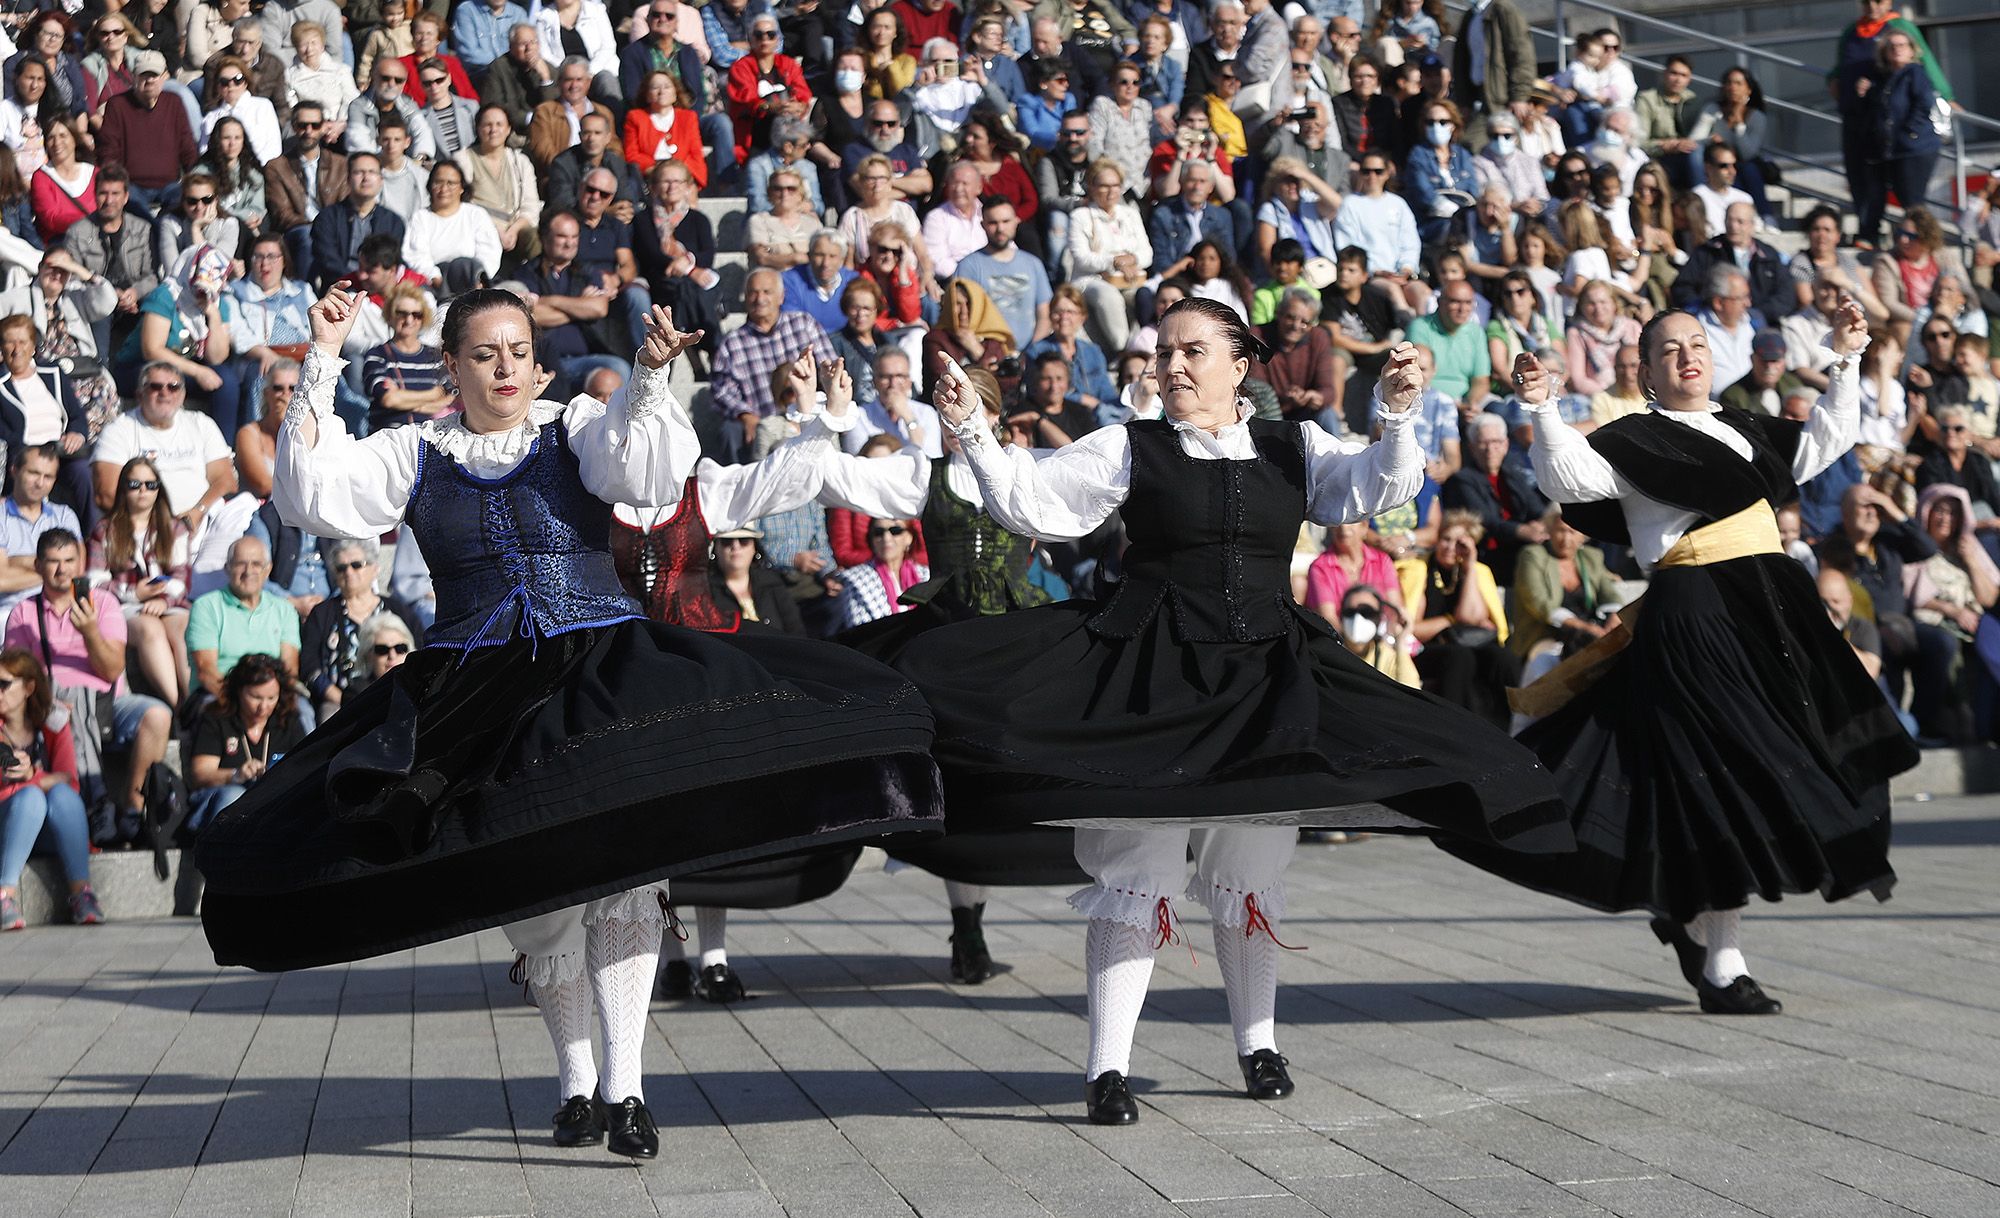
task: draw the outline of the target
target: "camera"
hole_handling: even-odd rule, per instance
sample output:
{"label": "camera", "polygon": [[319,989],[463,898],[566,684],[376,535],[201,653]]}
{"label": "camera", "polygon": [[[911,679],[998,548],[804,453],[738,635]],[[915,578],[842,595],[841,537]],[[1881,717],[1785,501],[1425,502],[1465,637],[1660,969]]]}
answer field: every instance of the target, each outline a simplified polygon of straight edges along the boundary
{"label": "camera", "polygon": [[1010,355],[1002,358],[995,366],[994,372],[997,378],[1012,378],[1019,377],[1024,371],[1024,361],[1020,355]]}
{"label": "camera", "polygon": [[10,770],[19,764],[20,758],[18,752],[8,743],[0,740],[0,771]]}

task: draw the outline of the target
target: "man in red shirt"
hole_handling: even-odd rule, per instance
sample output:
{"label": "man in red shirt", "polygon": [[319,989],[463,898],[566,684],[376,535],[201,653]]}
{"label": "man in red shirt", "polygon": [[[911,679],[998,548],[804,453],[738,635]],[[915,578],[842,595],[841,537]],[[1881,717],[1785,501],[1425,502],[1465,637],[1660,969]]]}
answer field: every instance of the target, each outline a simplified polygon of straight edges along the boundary
{"label": "man in red shirt", "polygon": [[132,89],[111,98],[105,105],[103,123],[97,138],[100,163],[123,163],[129,174],[131,199],[151,213],[177,189],[181,173],[196,162],[198,152],[186,109],[179,102],[161,107],[166,62],[159,52],[141,51],[128,56],[136,79]]}

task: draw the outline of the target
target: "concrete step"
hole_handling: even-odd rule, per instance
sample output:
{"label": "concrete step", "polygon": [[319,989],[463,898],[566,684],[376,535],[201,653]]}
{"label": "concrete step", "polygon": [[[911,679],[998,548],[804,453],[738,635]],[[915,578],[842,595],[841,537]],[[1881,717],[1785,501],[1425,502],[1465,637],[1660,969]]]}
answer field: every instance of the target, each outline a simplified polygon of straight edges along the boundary
{"label": "concrete step", "polygon": [[[156,877],[152,852],[137,849],[93,854],[90,861],[90,882],[108,921],[119,921],[170,916],[178,907],[192,911],[197,907],[200,888],[199,876],[191,864],[191,857],[180,851],[168,851],[169,879],[162,881]],[[31,858],[19,890],[23,915],[30,926],[69,922],[67,882],[54,858]],[[183,858],[190,863],[183,869]]]}
{"label": "concrete step", "polygon": [[1891,793],[1895,799],[1923,799],[1961,795],[1990,793],[2000,791],[2000,747],[1924,749],[1916,767],[1892,780]]}
{"label": "concrete step", "polygon": [[698,203],[699,209],[710,221],[715,230],[718,250],[740,250],[744,247],[747,228],[747,199],[742,196],[702,197]]}

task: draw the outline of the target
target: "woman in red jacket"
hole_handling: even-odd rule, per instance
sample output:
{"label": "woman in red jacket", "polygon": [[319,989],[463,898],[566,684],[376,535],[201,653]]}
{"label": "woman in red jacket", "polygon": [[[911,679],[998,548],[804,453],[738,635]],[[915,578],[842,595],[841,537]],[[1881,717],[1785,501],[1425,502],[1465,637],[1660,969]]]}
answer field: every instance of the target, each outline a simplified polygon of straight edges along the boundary
{"label": "woman in red jacket", "polygon": [[48,124],[44,137],[47,162],[33,173],[30,185],[30,195],[35,227],[45,243],[58,243],[74,224],[96,210],[95,166],[78,161],[78,137],[68,121],[53,121]]}
{"label": "woman in red jacket", "polygon": [[708,170],[698,119],[684,85],[665,71],[653,71],[645,78],[642,95],[646,105],[632,107],[625,119],[623,154],[627,162],[644,175],[649,175],[656,162],[677,159],[688,167],[698,189],[707,186]]}
{"label": "woman in red jacket", "polygon": [[[97,924],[105,920],[89,883],[89,832],[87,815],[77,788],[75,751],[66,707],[57,715],[50,685],[41,663],[28,651],[12,647],[0,652],[0,831],[0,932],[24,928],[18,893],[22,873],[33,849],[45,841],[56,851],[69,882],[71,919],[76,924]],[[39,596],[19,606],[27,612],[41,602]]]}
{"label": "woman in red jacket", "polygon": [[753,19],[750,34],[750,50],[729,69],[727,84],[728,112],[734,126],[736,163],[746,163],[753,146],[769,147],[768,133],[771,119],[786,114],[805,118],[812,96],[798,61],[780,53],[781,39],[776,18],[767,13]]}

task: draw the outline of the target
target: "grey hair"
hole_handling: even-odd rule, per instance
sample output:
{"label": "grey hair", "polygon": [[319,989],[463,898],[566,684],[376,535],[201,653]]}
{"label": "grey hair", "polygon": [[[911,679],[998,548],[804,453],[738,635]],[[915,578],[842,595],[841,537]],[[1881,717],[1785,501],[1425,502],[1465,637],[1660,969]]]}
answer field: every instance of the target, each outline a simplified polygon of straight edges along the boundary
{"label": "grey hair", "polygon": [[930,62],[935,54],[940,51],[958,51],[957,45],[950,40],[942,37],[934,37],[927,40],[921,47],[920,62]]}
{"label": "grey hair", "polygon": [[1499,431],[1504,438],[1508,430],[1505,418],[1498,414],[1488,411],[1482,411],[1471,421],[1470,428],[1472,438],[1476,441],[1484,430],[1491,428]]}
{"label": "grey hair", "polygon": [[144,363],[139,372],[139,381],[143,382],[150,373],[156,370],[164,370],[170,372],[181,381],[184,391],[187,379],[179,367],[164,360],[151,360]]}
{"label": "grey hair", "polygon": [[232,37],[255,31],[261,38],[263,31],[261,20],[258,16],[245,16],[232,23],[231,28]]}
{"label": "grey hair", "polygon": [[908,353],[898,346],[892,345],[885,345],[875,356],[872,362],[872,369],[879,371],[886,359],[900,359],[907,365],[912,365]]}
{"label": "grey hair", "polygon": [[829,227],[822,227],[813,234],[808,244],[808,251],[824,241],[832,242],[844,255],[849,247],[849,240],[845,233],[838,229]]}
{"label": "grey hair", "polygon": [[357,630],[357,646],[364,651],[371,650],[383,633],[392,631],[400,634],[414,645],[416,636],[409,626],[395,613],[384,610],[372,615],[363,622]]}
{"label": "grey hair", "polygon": [[773,30],[781,30],[777,17],[769,11],[765,11],[752,18],[749,29],[754,30],[767,23]]}
{"label": "grey hair", "polygon": [[1509,204],[1513,202],[1510,188],[1504,183],[1496,178],[1487,182],[1481,189],[1479,193],[1479,199],[1496,198]]}
{"label": "grey hair", "polygon": [[337,562],[341,555],[351,552],[358,552],[364,561],[371,563],[379,563],[380,551],[378,543],[373,539],[345,538],[336,540],[329,547],[328,556]]}
{"label": "grey hair", "polygon": [[1937,408],[1933,413],[1936,420],[1941,423],[1953,418],[1963,421],[1969,419],[1969,411],[1962,405],[1952,404]]}
{"label": "grey hair", "polygon": [[773,147],[788,142],[809,141],[812,135],[812,126],[803,119],[788,116],[779,118],[772,123],[768,146]]}
{"label": "grey hair", "polygon": [[509,37],[510,43],[513,34],[524,29],[536,35],[539,41],[539,31],[536,26],[529,22],[522,22],[514,24],[509,30]]}
{"label": "grey hair", "polygon": [[1716,265],[1709,273],[1704,285],[1704,297],[1712,299],[1728,295],[1734,281],[1741,281],[1747,285],[1749,281],[1747,275],[1740,269],[1732,264]]}
{"label": "grey hair", "polygon": [[1322,301],[1310,292],[1302,288],[1294,286],[1284,292],[1278,304],[1279,310],[1294,303],[1302,303],[1317,311],[1321,307]]}
{"label": "grey hair", "polygon": [[587,79],[591,78],[590,61],[587,57],[580,55],[571,55],[564,58],[558,67],[557,74],[559,78],[562,71],[573,67],[580,67],[584,69]]}
{"label": "grey hair", "polygon": [[267,379],[271,373],[285,371],[302,372],[302,367],[299,361],[281,355],[278,359],[274,360],[270,368],[266,370],[265,375]]}

